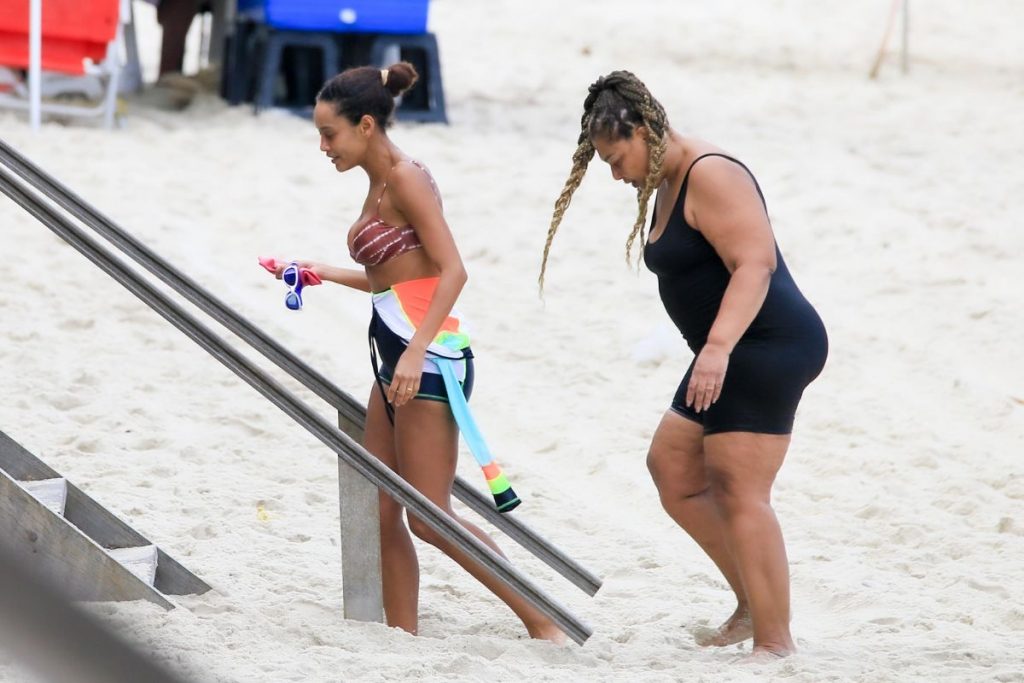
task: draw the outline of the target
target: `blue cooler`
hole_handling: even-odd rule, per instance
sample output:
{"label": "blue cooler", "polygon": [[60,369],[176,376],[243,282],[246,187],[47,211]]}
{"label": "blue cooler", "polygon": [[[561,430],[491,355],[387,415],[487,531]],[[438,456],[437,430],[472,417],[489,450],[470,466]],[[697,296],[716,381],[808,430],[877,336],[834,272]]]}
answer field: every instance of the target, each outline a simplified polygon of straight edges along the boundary
{"label": "blue cooler", "polygon": [[405,34],[421,34],[426,32],[429,0],[238,0],[238,13],[240,17],[251,19],[275,28],[284,30]]}

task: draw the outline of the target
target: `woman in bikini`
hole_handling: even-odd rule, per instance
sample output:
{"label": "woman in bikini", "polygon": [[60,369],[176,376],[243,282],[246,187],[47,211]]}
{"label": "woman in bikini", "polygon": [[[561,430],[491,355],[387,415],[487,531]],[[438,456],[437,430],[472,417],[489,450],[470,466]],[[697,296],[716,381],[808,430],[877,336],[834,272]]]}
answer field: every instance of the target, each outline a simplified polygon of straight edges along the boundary
{"label": "woman in bikini", "polygon": [[[339,173],[360,167],[368,176],[369,188],[362,212],[347,233],[350,255],[364,269],[356,270],[300,260],[295,263],[314,272],[321,279],[372,294],[373,308],[370,326],[376,375],[367,406],[364,447],[496,552],[501,552],[488,535],[453,513],[450,497],[456,470],[458,430],[437,365],[428,359],[428,351],[452,358],[463,393],[468,400],[473,384],[473,356],[454,305],[468,277],[444,216],[440,193],[428,170],[397,147],[386,134],[395,106],[395,98],[416,83],[417,75],[412,65],[403,61],[384,70],[372,67],[351,68],[329,80],[318,93],[314,116],[322,150]],[[562,643],[565,637],[557,625],[412,514],[405,525],[402,506],[382,492],[380,502],[383,597],[387,624],[416,634],[418,626],[419,566],[410,533],[442,550],[501,599],[520,617],[531,637]]]}
{"label": "woman in bikini", "polygon": [[[789,447],[795,412],[804,389],[822,370],[827,354],[827,336],[821,320],[795,284],[776,243],[761,190],[745,165],[709,143],[672,130],[662,107],[640,80],[627,71],[615,71],[591,84],[586,98],[572,171],[556,203],[544,250],[540,286],[553,236],[595,152],[610,166],[612,177],[636,188],[639,214],[626,244],[627,259],[637,236],[646,266],[657,275],[661,302],[695,355],[653,437],[646,461],[667,514],[695,540],[721,571],[738,601],[734,614],[715,631],[698,635],[699,644],[723,646],[753,638],[754,654],[784,656],[796,650],[791,634],[788,563],[781,530],[770,503],[772,485]],[[657,190],[649,240],[644,239],[647,202]]]}

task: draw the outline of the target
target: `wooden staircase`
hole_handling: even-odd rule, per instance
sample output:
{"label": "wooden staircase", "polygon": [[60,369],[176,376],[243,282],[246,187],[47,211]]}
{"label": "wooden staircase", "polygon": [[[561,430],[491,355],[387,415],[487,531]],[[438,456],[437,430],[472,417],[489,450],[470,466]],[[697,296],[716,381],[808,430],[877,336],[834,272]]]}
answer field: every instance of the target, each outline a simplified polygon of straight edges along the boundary
{"label": "wooden staircase", "polygon": [[0,430],[0,532],[10,550],[52,580],[59,583],[73,599],[83,601],[115,601],[145,599],[170,609],[175,606],[164,596],[205,593],[210,587],[151,542],[87,495]]}

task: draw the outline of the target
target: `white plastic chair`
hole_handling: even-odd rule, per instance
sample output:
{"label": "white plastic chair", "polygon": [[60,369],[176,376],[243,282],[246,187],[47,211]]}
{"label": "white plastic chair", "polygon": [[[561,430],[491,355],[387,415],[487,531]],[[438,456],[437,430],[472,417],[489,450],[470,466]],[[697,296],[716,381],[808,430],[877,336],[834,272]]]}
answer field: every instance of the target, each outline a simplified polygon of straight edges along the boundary
{"label": "white plastic chair", "polygon": [[[41,114],[88,118],[103,117],[104,126],[111,129],[115,123],[118,87],[128,51],[125,41],[126,26],[133,30],[131,6],[131,0],[119,0],[117,25],[113,39],[107,45],[104,58],[97,63],[87,58],[83,58],[81,70],[74,74],[47,68],[46,37],[44,32],[38,96],[50,98],[66,94],[79,94],[98,101],[93,105],[81,105],[39,101],[37,108]],[[10,85],[8,92],[0,94],[0,107],[31,111],[33,106],[30,83],[18,81]],[[29,28],[25,26],[25,38],[29,41]],[[3,67],[4,55],[0,54],[0,67]],[[23,63],[12,66],[22,68]],[[8,78],[12,72],[7,69]],[[29,64],[30,74],[33,67]]]}

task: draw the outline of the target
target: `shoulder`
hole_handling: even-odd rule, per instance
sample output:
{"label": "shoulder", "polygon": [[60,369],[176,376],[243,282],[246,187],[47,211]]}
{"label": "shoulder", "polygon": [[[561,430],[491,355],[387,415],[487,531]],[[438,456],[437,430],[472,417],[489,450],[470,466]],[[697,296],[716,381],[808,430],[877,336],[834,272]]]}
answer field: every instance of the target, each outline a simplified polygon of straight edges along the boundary
{"label": "shoulder", "polygon": [[730,158],[712,156],[701,159],[691,170],[689,181],[687,210],[694,226],[702,232],[712,228],[712,224],[720,219],[754,220],[764,214],[764,205],[753,177],[744,166]]}
{"label": "shoulder", "polygon": [[742,166],[730,158],[715,155],[701,158],[691,167],[688,182],[690,193],[708,199],[724,199],[732,196],[737,192],[744,194],[748,191],[757,192],[750,173]]}
{"label": "shoulder", "polygon": [[394,166],[390,174],[389,184],[395,189],[400,191],[415,191],[419,189],[431,190],[433,182],[431,177],[424,167],[417,162],[403,160]]}
{"label": "shoulder", "polygon": [[411,218],[411,213],[422,211],[434,212],[441,202],[440,194],[432,177],[426,169],[417,162],[403,160],[392,169],[389,181],[389,188],[393,191],[392,200],[397,208]]}

